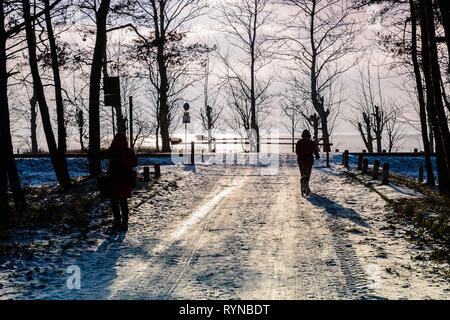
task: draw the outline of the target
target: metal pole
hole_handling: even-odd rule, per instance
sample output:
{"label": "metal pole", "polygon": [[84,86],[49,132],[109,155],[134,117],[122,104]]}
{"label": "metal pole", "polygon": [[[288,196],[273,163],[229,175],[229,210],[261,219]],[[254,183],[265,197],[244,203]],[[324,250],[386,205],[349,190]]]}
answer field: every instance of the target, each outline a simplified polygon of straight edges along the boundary
{"label": "metal pole", "polygon": [[187,154],[187,123],[185,123],[185,154]]}
{"label": "metal pole", "polygon": [[129,98],[129,125],[130,143],[130,148],[133,148],[133,123],[132,110],[133,106],[132,97],[131,95]]}
{"label": "metal pole", "polygon": [[114,108],[115,107],[111,106],[112,116],[112,126],[113,134],[115,137],[115,121],[114,112]]}

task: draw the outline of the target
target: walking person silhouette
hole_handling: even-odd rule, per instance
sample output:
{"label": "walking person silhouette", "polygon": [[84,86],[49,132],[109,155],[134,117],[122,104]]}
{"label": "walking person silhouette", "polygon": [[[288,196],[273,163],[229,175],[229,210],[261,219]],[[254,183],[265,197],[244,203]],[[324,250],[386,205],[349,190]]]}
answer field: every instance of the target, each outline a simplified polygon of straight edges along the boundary
{"label": "walking person silhouette", "polygon": [[109,149],[100,152],[100,159],[109,159],[108,173],[110,180],[110,203],[114,218],[113,229],[117,231],[128,231],[128,217],[129,211],[127,198],[131,198],[131,193],[134,177],[132,168],[137,166],[137,158],[135,153],[132,149],[128,147],[127,139],[124,133],[117,133],[114,138]]}
{"label": "walking person silhouette", "polygon": [[307,130],[302,131],[302,139],[298,140],[296,144],[296,148],[297,160],[299,166],[301,177],[301,188],[302,196],[308,196],[310,193],[309,182],[312,169],[314,162],[314,155],[316,160],[320,158],[318,150],[316,144],[311,139],[311,133]]}

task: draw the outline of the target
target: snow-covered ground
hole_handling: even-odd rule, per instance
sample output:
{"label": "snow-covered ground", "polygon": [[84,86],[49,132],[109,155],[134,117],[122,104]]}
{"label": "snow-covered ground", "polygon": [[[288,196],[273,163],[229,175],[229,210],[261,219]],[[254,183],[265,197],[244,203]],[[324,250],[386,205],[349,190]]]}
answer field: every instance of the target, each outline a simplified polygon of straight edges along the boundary
{"label": "snow-covered ground", "polygon": [[[56,184],[57,182],[53,167],[49,158],[16,158],[16,163],[22,184],[28,186],[35,186]],[[76,178],[85,175],[89,174],[88,160],[85,158],[67,158],[69,173],[72,178]],[[171,157],[142,157],[138,158],[138,167],[153,165],[156,161],[162,165],[169,165],[173,164]],[[107,159],[101,162],[103,170],[107,171]]]}
{"label": "snow-covered ground", "polygon": [[[141,190],[135,193],[132,201],[129,232],[114,235],[106,234],[103,214],[109,211],[107,201],[93,210],[91,224],[97,227],[83,234],[75,230],[64,237],[58,236],[50,229],[37,229],[32,234],[27,230],[17,230],[13,240],[19,245],[33,243],[37,249],[35,254],[3,262],[0,266],[0,298],[5,299],[450,299],[450,283],[432,270],[437,266],[433,262],[412,259],[421,251],[404,237],[409,225],[390,225],[385,217],[391,212],[379,195],[342,174],[340,166],[325,167],[323,161],[317,162],[312,174],[311,187],[313,194],[307,198],[300,197],[299,172],[294,155],[280,155],[280,163],[271,168],[247,156],[236,158],[244,164],[226,164],[221,160],[212,159],[207,163],[194,166],[176,165],[163,167],[161,180],[147,191]],[[78,290],[76,281],[78,273],[80,281]],[[448,269],[449,265],[437,265]]]}
{"label": "snow-covered ground", "polygon": [[[57,183],[56,176],[49,158],[20,158],[15,160],[23,184],[31,186],[48,185]],[[398,157],[368,156],[369,163],[373,164],[374,160],[380,160],[382,163],[387,161],[390,165],[390,170],[395,173],[402,174],[417,179],[419,166],[425,167],[424,157]],[[67,160],[70,174],[72,178],[76,178],[85,175],[89,173],[87,158],[68,158]],[[151,166],[158,161],[162,165],[171,165],[179,160],[178,155],[174,155],[174,160],[170,157],[151,157],[139,158],[139,168],[143,166]],[[339,165],[342,161],[342,153],[337,153],[332,156],[332,162]],[[358,156],[349,156],[349,163],[351,167],[356,168]],[[436,178],[437,176],[435,158],[431,158]],[[102,161],[103,170],[107,170],[107,161]],[[201,156],[197,154],[197,162],[200,162]],[[426,170],[424,170],[424,177],[426,180]]]}

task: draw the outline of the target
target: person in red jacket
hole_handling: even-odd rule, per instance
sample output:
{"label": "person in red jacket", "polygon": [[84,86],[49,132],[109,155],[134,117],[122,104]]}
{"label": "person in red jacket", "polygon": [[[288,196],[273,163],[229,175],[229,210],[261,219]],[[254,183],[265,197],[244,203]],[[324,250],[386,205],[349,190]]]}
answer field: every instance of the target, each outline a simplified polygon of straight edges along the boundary
{"label": "person in red jacket", "polygon": [[128,227],[128,217],[129,211],[127,198],[131,198],[131,195],[133,175],[132,168],[137,166],[137,158],[135,152],[130,148],[128,148],[127,137],[122,133],[117,133],[114,138],[109,149],[100,152],[100,159],[109,159],[108,174],[110,178],[111,188],[110,201],[114,219],[113,229],[127,231]]}
{"label": "person in red jacket", "polygon": [[296,144],[296,148],[297,160],[300,170],[301,176],[301,189],[302,195],[309,195],[310,191],[309,186],[309,181],[312,169],[314,162],[314,157],[319,160],[319,153],[316,145],[311,139],[311,135],[308,130],[304,130],[302,134],[302,139],[298,140]]}

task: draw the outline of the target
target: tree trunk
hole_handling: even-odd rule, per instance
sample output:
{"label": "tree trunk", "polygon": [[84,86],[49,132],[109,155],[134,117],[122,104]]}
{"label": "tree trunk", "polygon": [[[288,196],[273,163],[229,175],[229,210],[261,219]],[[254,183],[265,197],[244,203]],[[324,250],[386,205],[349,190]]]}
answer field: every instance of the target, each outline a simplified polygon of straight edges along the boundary
{"label": "tree trunk", "polygon": [[[328,115],[329,113],[325,111],[324,107],[323,98],[319,96],[319,92],[317,90],[317,70],[316,70],[318,54],[315,44],[314,36],[314,32],[316,9],[316,1],[314,1],[312,6],[310,15],[309,36],[310,41],[311,45],[312,54],[311,59],[311,73],[310,77],[311,83],[311,93],[312,103],[314,108],[320,117],[322,133],[322,140],[325,144],[329,142],[328,119]],[[326,150],[325,146],[323,150]]]}
{"label": "tree trunk", "polygon": [[[429,120],[427,122],[429,134],[430,152],[431,154],[435,153],[434,142],[435,141],[434,136],[432,124],[433,123]],[[429,119],[429,117],[427,118]]]}
{"label": "tree trunk", "polygon": [[36,104],[37,102],[35,97],[35,93],[33,91],[33,96],[30,100],[30,108],[31,114],[30,125],[31,137],[30,135],[31,141],[31,152],[34,153],[38,153],[37,134],[37,113]]}
{"label": "tree trunk", "polygon": [[375,136],[377,148],[377,153],[381,153],[382,151],[382,140],[383,128],[384,114],[377,105],[376,107],[375,105],[375,112],[373,115],[375,119]]}
{"label": "tree trunk", "polygon": [[[257,121],[256,112],[255,84],[255,62],[254,43],[252,43],[251,48],[251,55],[250,76],[251,80],[250,87],[250,92],[251,114],[251,122],[252,136],[254,143],[250,145],[252,149],[251,151],[259,153],[260,151],[260,144],[259,129]],[[256,30],[254,30],[253,36],[256,37]],[[257,18],[255,15],[255,21]],[[257,135],[254,138],[253,135]]]}
{"label": "tree trunk", "polygon": [[0,207],[2,215],[0,219],[4,221],[8,218],[9,208],[8,197],[7,193],[8,187],[8,177],[17,213],[21,212],[27,207],[20,181],[17,169],[13,155],[13,150],[12,139],[10,131],[10,120],[8,100],[8,90],[7,86],[8,76],[7,68],[6,45],[7,37],[4,27],[5,23],[4,10],[4,5],[3,0],[0,0],[0,86],[0,141],[3,148],[4,156],[0,157]]}
{"label": "tree trunk", "polygon": [[154,41],[157,45],[157,56],[158,70],[160,78],[159,103],[159,115],[160,129],[162,144],[162,152],[171,152],[169,133],[169,118],[168,95],[168,89],[169,87],[167,75],[167,70],[165,62],[165,55],[166,29],[165,22],[165,1],[159,1],[159,13],[155,0],[151,1],[153,12],[155,39]]}
{"label": "tree trunk", "polygon": [[158,46],[158,51],[157,58],[158,62],[161,81],[160,90],[161,88],[160,96],[159,117],[161,138],[162,142],[162,152],[171,152],[169,134],[169,123],[168,119],[169,115],[168,100],[167,93],[168,83],[166,66],[164,60],[164,44]]}
{"label": "tree trunk", "polygon": [[60,75],[58,58],[57,53],[56,41],[54,35],[50,12],[49,5],[49,0],[44,0],[45,8],[45,18],[49,43],[50,47],[50,51],[52,67],[54,82],[55,96],[57,117],[58,137],[58,150],[61,157],[65,157],[66,149],[67,149],[66,142],[66,136],[67,138],[65,123],[64,105],[63,102],[61,82]]}
{"label": "tree trunk", "polygon": [[[365,133],[363,127],[361,123],[358,123],[358,130],[360,134],[365,146],[368,151],[368,152],[372,153],[373,152],[373,148],[371,135],[370,132],[370,126],[367,126],[367,122],[366,125],[366,129],[367,133]],[[366,136],[367,134],[367,138]]]}
{"label": "tree trunk", "polygon": [[[4,17],[3,0],[0,0],[0,74],[0,144],[3,146],[7,146],[7,131],[10,129],[6,122],[9,122],[9,110],[7,94],[7,80],[8,76],[6,66],[6,38],[4,26],[5,22]],[[8,197],[7,164],[7,157],[0,157],[0,221],[2,224],[6,222],[10,212]]]}
{"label": "tree trunk", "polygon": [[89,151],[88,155],[89,163],[89,172],[92,177],[97,177],[101,171],[101,165],[99,156],[100,146],[100,94],[100,85],[104,53],[106,46],[106,20],[108,13],[110,4],[110,0],[102,0],[96,16],[96,29],[97,27],[96,39],[90,74],[89,101]]}
{"label": "tree trunk", "polygon": [[66,158],[61,155],[58,150],[52,128],[48,107],[45,96],[43,87],[39,73],[38,65],[36,55],[36,44],[34,32],[30,17],[30,3],[26,0],[22,0],[23,11],[25,22],[26,39],[28,48],[30,69],[33,81],[33,86],[36,93],[36,98],[39,104],[43,127],[46,138],[51,160],[59,183],[63,188],[67,188],[71,186],[71,183],[67,165]]}
{"label": "tree trunk", "polygon": [[430,141],[428,140],[428,136],[427,119],[423,85],[422,84],[422,79],[418,57],[417,48],[417,19],[416,6],[413,0],[409,0],[411,13],[412,41],[411,52],[417,89],[420,112],[421,131],[424,150],[425,161],[427,176],[427,185],[431,186],[435,186],[435,178],[432,165],[430,153]]}
{"label": "tree trunk", "polygon": [[450,136],[447,124],[447,120],[444,109],[440,87],[441,78],[438,61],[435,34],[434,18],[431,0],[419,0],[419,6],[422,40],[422,53],[423,67],[427,93],[427,101],[428,115],[432,120],[435,139],[437,168],[439,180],[439,189],[442,194],[450,194]]}
{"label": "tree trunk", "polygon": [[323,146],[323,152],[330,151],[330,146],[325,144],[328,144],[329,142],[329,134],[328,127],[327,114],[321,116],[322,136],[322,140],[325,145]]}
{"label": "tree trunk", "polygon": [[84,118],[83,112],[80,108],[80,110],[77,110],[76,114],[77,120],[78,129],[79,133],[79,139],[81,151],[83,154],[85,151],[85,149],[83,140]]}
{"label": "tree trunk", "polygon": [[158,122],[156,129],[156,136],[155,134],[156,142],[156,149],[158,153],[160,151],[159,142],[159,119],[158,117],[157,124]]}

